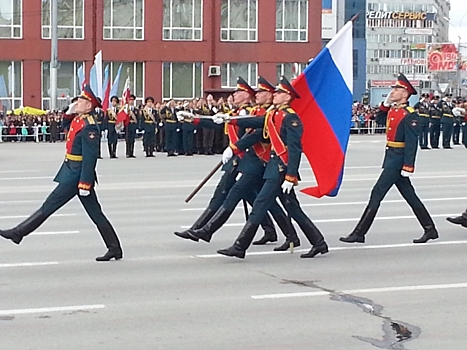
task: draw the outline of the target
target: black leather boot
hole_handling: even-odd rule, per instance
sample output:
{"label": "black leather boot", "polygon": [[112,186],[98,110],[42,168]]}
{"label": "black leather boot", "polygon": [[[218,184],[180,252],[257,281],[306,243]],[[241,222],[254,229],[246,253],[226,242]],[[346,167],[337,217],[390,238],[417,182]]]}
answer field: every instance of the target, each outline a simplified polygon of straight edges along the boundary
{"label": "black leather boot", "polygon": [[198,242],[198,238],[191,235],[187,232],[190,230],[196,230],[204,226],[211,218],[214,214],[215,212],[212,208],[208,207],[195,222],[191,227],[189,230],[180,231],[181,232],[178,231],[174,232],[175,235],[184,239],[190,239],[196,241],[194,242]]}
{"label": "black leather boot", "polygon": [[102,256],[96,258],[96,261],[108,261],[112,259],[119,260],[123,258],[123,254],[119,240],[113,227],[107,219],[106,221],[101,223],[97,225],[98,230],[108,250],[106,254]]}
{"label": "black leather boot", "polygon": [[272,243],[277,242],[277,235],[275,231],[266,231],[261,239],[258,240],[253,242],[252,244],[255,245],[264,245],[270,242]]}
{"label": "black leather boot", "polygon": [[96,258],[95,260],[99,262],[108,261],[109,261],[112,259],[119,260],[123,258],[123,252],[121,248],[111,248],[102,256]]}
{"label": "black leather boot", "polygon": [[292,243],[294,248],[301,246],[300,242],[301,241],[297,239],[297,241],[292,241],[286,240],[283,244],[279,246],[274,248],[273,250],[276,251],[287,251],[291,246]]}
{"label": "black leather boot", "polygon": [[300,241],[298,237],[297,233],[289,217],[284,214],[286,213],[280,213],[278,216],[277,213],[273,213],[274,220],[275,220],[282,232],[286,238],[286,241],[280,246],[274,248],[274,251],[287,251],[290,247],[292,242],[294,247],[300,247]]}
{"label": "black leather boot", "polygon": [[463,227],[467,228],[467,219],[462,215],[460,216],[454,217],[450,217],[446,218],[446,220],[454,224],[463,226]]}
{"label": "black leather boot", "polygon": [[377,211],[368,207],[366,207],[359,222],[350,235],[346,237],[341,237],[338,239],[342,242],[351,243],[365,243],[365,235],[368,231],[373,222],[376,215]]}
{"label": "black leather boot", "polygon": [[223,255],[231,257],[235,257],[243,259],[245,258],[245,253],[252,241],[257,230],[259,225],[248,222],[243,228],[234,245],[226,249],[222,249],[217,251],[217,253]]}
{"label": "black leather boot", "polygon": [[430,240],[439,238],[439,236],[434,223],[431,217],[425,207],[419,207],[417,208],[413,208],[413,211],[424,230],[424,234],[419,238],[413,240],[413,243],[425,243]]}
{"label": "black leather boot", "polygon": [[6,230],[0,230],[0,236],[4,237],[4,238],[12,240],[14,243],[19,244],[22,240],[22,238],[28,235],[39,227],[48,217],[44,214],[41,209],[40,209],[35,212],[28,218],[14,228]]}
{"label": "black leather boot", "polygon": [[328,247],[321,232],[319,230],[313,223],[310,219],[309,219],[299,224],[305,235],[309,241],[312,245],[311,250],[307,253],[301,255],[300,258],[312,258],[319,254],[325,254],[329,252]]}
{"label": "black leather boot", "polygon": [[112,145],[113,149],[112,147],[113,151],[113,157],[111,158],[118,158],[117,155],[117,143],[116,143]]}
{"label": "black leather boot", "polygon": [[113,158],[113,148],[111,144],[108,144],[109,158]]}
{"label": "black leather boot", "polygon": [[129,157],[132,158],[136,158],[136,156],[134,154],[134,143],[133,143],[131,144],[130,145],[130,152]]}
{"label": "black leather boot", "polygon": [[130,147],[131,147],[129,143],[128,142],[127,140],[126,145],[126,158],[129,158],[130,156]]}
{"label": "black leather boot", "polygon": [[195,238],[197,238],[209,243],[211,239],[213,234],[226,222],[231,215],[232,211],[228,210],[223,206],[221,206],[208,222],[201,228],[196,230],[188,230],[187,233]]}

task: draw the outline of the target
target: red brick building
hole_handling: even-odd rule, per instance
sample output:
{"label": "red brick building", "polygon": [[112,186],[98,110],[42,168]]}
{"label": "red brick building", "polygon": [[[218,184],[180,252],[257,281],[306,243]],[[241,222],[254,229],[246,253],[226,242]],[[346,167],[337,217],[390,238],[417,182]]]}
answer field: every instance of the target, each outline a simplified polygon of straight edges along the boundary
{"label": "red brick building", "polygon": [[[81,65],[88,75],[96,53],[102,49],[104,68],[108,63],[113,80],[119,67],[123,63],[120,95],[126,75],[130,76],[133,91],[140,100],[150,94],[158,100],[165,98],[189,98],[200,96],[203,92],[233,87],[237,75],[243,75],[252,85],[256,85],[257,75],[262,75],[274,82],[281,73],[291,77],[294,63],[301,63],[300,70],[310,57],[314,57],[321,48],[321,0],[179,0],[59,0],[59,44],[58,97],[64,102],[79,91],[77,72]],[[50,0],[35,1],[23,0],[1,0],[0,5],[0,99],[4,109],[24,105],[47,108],[49,104],[50,18]]]}

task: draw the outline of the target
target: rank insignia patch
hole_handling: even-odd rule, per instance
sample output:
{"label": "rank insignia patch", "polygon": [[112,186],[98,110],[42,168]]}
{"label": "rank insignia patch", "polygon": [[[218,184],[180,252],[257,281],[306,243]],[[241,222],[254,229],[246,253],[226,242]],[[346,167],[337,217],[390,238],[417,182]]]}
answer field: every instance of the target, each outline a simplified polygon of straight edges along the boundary
{"label": "rank insignia patch", "polygon": [[89,131],[88,136],[90,139],[94,139],[96,136],[95,132],[90,132]]}
{"label": "rank insignia patch", "polygon": [[417,120],[413,120],[412,119],[411,124],[413,127],[417,126],[418,122]]}
{"label": "rank insignia patch", "polygon": [[295,121],[292,121],[291,125],[295,127],[299,126],[298,125],[298,121],[297,120],[293,120]]}

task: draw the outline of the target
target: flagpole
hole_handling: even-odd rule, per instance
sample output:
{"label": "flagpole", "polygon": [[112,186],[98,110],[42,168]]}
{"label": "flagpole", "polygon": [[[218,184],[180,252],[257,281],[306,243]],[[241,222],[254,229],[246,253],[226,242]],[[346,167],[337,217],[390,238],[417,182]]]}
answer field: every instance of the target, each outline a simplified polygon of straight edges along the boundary
{"label": "flagpole", "polygon": [[57,107],[57,81],[58,59],[58,0],[52,0],[51,3],[51,50],[50,73],[50,109],[54,111]]}

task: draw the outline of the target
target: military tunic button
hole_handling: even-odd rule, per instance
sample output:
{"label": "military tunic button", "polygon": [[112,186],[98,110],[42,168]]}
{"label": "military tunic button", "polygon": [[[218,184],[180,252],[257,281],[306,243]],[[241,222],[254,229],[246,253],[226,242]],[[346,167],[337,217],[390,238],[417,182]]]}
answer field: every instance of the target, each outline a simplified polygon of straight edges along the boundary
{"label": "military tunic button", "polygon": [[391,130],[390,126],[388,129],[389,130]]}
{"label": "military tunic button", "polygon": [[391,118],[391,120],[394,120],[394,118]]}

